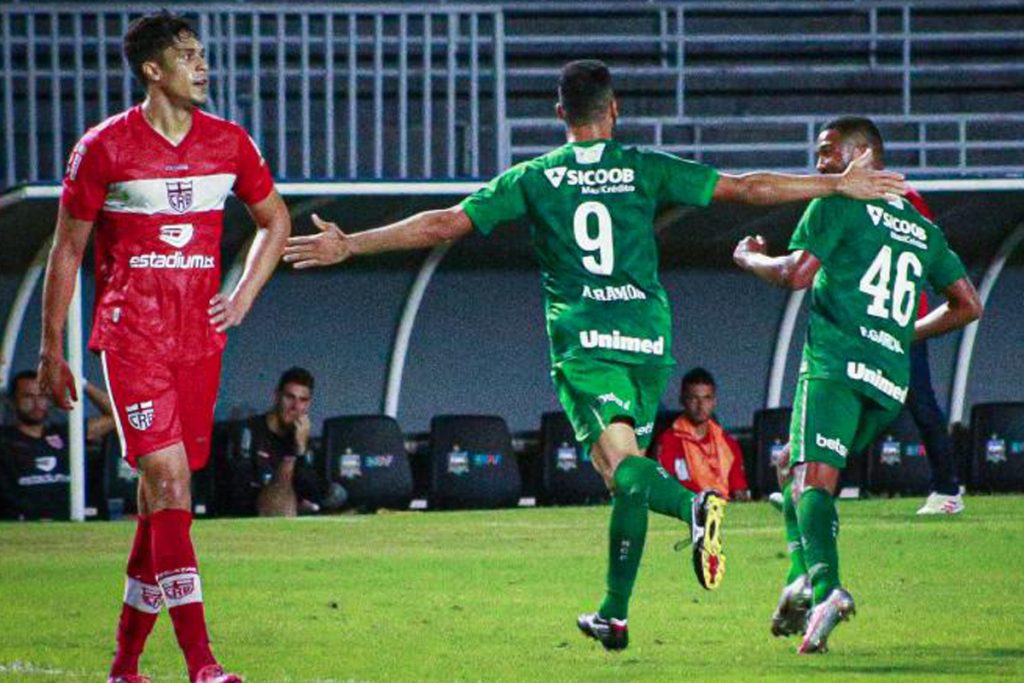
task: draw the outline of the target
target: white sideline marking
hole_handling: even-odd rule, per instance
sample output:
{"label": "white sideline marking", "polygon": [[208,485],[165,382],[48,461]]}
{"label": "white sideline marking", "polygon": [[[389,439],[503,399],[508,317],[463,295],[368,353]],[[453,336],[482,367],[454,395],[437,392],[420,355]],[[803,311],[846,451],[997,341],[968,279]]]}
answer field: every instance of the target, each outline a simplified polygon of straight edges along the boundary
{"label": "white sideline marking", "polygon": [[[17,674],[21,676],[55,676],[65,679],[83,679],[93,681],[107,679],[107,673],[79,671],[72,671],[48,667],[18,660],[8,663],[0,663],[0,676],[7,674]],[[148,674],[148,677],[153,680],[180,680],[181,676],[157,675]]]}

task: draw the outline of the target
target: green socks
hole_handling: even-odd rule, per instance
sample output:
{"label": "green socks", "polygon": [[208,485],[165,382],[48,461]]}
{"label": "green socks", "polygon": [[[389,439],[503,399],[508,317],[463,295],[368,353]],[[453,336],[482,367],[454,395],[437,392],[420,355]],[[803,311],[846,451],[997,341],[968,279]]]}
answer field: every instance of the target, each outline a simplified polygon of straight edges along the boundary
{"label": "green socks", "polygon": [[783,488],[782,493],[783,497],[782,508],[785,527],[785,535],[790,561],[790,566],[786,581],[786,585],[793,583],[797,578],[807,573],[807,569],[798,521],[796,506],[792,499],[791,492],[793,484],[791,479]]}
{"label": "green socks", "polygon": [[797,515],[804,548],[804,555],[813,589],[813,603],[818,604],[824,600],[833,589],[839,586],[839,568],[837,547],[838,519],[833,496],[827,491],[816,488],[809,488],[802,493],[797,510]]}
{"label": "green socks", "polygon": [[649,506],[651,511],[682,520],[688,523],[692,523],[692,503],[696,495],[671,476],[661,467],[652,461],[655,466],[652,470],[649,499]]}
{"label": "green socks", "polygon": [[649,495],[653,479],[657,476],[656,463],[643,457],[629,456],[620,463],[614,474],[615,488],[609,530],[609,561],[607,575],[607,592],[599,611],[601,618],[626,620],[628,611],[628,604],[642,556],[648,524]]}

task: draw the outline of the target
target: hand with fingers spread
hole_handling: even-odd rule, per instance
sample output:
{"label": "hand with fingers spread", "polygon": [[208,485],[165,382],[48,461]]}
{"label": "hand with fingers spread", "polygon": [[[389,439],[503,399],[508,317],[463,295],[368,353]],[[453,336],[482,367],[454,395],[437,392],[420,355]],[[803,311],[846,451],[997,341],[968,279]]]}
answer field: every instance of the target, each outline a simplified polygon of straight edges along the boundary
{"label": "hand with fingers spread", "polygon": [[837,188],[837,192],[851,198],[864,200],[877,199],[890,199],[907,194],[907,188],[904,176],[899,173],[883,170],[878,170],[873,168],[872,150],[870,148],[851,162],[845,171],[841,175]]}
{"label": "hand with fingers spread", "polygon": [[238,296],[229,296],[219,293],[210,299],[208,313],[210,317],[210,322],[217,332],[221,333],[232,327],[240,325],[247,313],[251,305]]}
{"label": "hand with fingers spread", "polygon": [[69,411],[78,399],[76,384],[74,377],[66,361],[62,356],[50,355],[41,355],[37,371],[38,381],[43,392],[50,395],[55,405],[62,410]]}
{"label": "hand with fingers spread", "polygon": [[319,231],[319,234],[295,236],[288,239],[284,254],[284,261],[291,264],[297,269],[301,269],[336,264],[344,261],[352,255],[352,251],[348,236],[334,223],[322,220],[317,214],[311,214],[312,221]]}

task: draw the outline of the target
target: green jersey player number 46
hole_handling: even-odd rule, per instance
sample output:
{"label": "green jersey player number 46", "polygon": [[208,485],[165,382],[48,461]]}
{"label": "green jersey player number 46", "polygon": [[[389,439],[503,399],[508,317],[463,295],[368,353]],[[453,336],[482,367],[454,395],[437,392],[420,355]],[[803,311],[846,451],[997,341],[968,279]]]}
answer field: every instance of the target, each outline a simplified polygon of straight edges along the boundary
{"label": "green jersey player number 46", "polygon": [[335,264],[355,255],[428,247],[463,237],[475,230],[486,235],[502,225],[528,217],[544,286],[553,384],[581,443],[591,451],[592,460],[614,495],[610,522],[606,594],[598,610],[578,617],[578,629],[610,649],[622,649],[628,645],[627,609],[645,541],[648,510],[689,522],[693,541],[692,563],[702,587],[717,588],[725,571],[720,532],[725,500],[712,490],[695,496],[643,455],[652,435],[654,417],[672,366],[669,302],[657,274],[658,253],[652,224],[657,207],[666,203],[705,206],[715,199],[768,205],[837,194],[868,200],[905,192],[902,175],[870,169],[866,155],[841,176],[796,176],[766,172],[734,176],[667,154],[623,145],[612,139],[619,112],[607,67],[597,60],[567,63],[559,80],[556,114],[566,125],[567,144],[516,165],[458,204],[448,209],[424,212],[385,227],[350,235],[314,215],[319,234],[291,238],[284,259],[299,268]]}
{"label": "green jersey player number 46", "polygon": [[[824,652],[831,629],[854,613],[853,598],[839,583],[837,544],[838,522],[833,496],[849,455],[863,450],[895,419],[908,394],[911,343],[964,326],[982,314],[979,298],[962,264],[939,229],[902,198],[863,201],[839,196],[812,200],[791,238],[788,256],[769,257],[762,237],[745,237],[733,255],[739,266],[770,282],[793,289],[811,288],[809,324],[798,377],[790,435],[791,481],[784,484],[783,509],[791,555],[791,581],[784,590],[771,628],[774,635],[803,635],[800,653]],[[917,321],[920,293],[926,281],[949,301]],[[810,608],[805,620],[796,617]]]}

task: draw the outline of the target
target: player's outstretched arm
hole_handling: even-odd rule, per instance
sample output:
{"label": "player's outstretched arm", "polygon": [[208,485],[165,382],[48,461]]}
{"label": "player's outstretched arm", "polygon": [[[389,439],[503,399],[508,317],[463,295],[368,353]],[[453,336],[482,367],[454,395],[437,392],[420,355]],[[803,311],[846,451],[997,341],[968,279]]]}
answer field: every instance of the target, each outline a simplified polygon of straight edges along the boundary
{"label": "player's outstretched arm", "polygon": [[284,260],[299,269],[337,264],[357,255],[381,253],[386,251],[407,250],[425,248],[459,239],[473,230],[473,224],[461,206],[457,205],[447,209],[426,211],[387,226],[352,234],[346,234],[334,223],[323,220],[314,213],[312,219],[319,232],[313,235],[296,236],[289,239],[284,254]]}
{"label": "player's outstretched arm", "polygon": [[272,274],[282,255],[285,243],[291,232],[291,219],[286,205],[275,189],[263,200],[248,206],[257,228],[256,235],[249,250],[242,275],[237,285],[228,297],[218,294],[211,298],[209,312],[211,323],[219,333],[241,323],[251,307],[256,297]]}
{"label": "player's outstretched arm", "polygon": [[51,395],[55,405],[64,410],[69,410],[78,397],[74,378],[64,358],[63,334],[70,302],[74,291],[77,273],[93,227],[93,222],[73,219],[61,204],[59,208],[53,244],[49,254],[44,284],[42,314],[42,332],[39,358],[38,377],[43,390]]}
{"label": "player's outstretched arm", "polygon": [[871,150],[869,149],[848,166],[843,174],[809,175],[797,175],[768,172],[756,172],[740,175],[720,174],[712,197],[713,201],[729,201],[759,205],[769,205],[795,201],[803,201],[838,193],[853,198],[863,200],[889,198],[907,193],[904,175],[895,172],[872,169],[871,164]]}
{"label": "player's outstretched arm", "polygon": [[916,322],[914,329],[914,340],[921,340],[940,335],[962,327],[980,318],[983,312],[983,306],[977,291],[968,277],[962,277],[943,291],[947,301]]}
{"label": "player's outstretched arm", "polygon": [[784,256],[772,257],[767,255],[767,244],[762,236],[758,235],[753,237],[749,236],[740,241],[734,251],[733,257],[737,265],[770,283],[782,287],[795,290],[803,289],[811,285],[820,266],[820,260],[807,250],[796,250]]}

